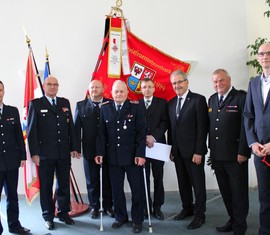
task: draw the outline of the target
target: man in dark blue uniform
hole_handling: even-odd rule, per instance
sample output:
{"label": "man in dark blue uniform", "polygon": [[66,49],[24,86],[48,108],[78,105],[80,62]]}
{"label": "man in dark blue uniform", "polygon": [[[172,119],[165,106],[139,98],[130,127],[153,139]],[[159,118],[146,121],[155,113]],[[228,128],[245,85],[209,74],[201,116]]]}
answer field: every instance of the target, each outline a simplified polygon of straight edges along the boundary
{"label": "man in dark blue uniform", "polygon": [[[169,124],[168,112],[167,108],[167,104],[166,100],[153,96],[155,89],[154,82],[150,78],[146,78],[141,81],[141,91],[144,96],[145,97],[139,100],[140,105],[145,112],[145,115],[147,123],[147,130],[146,143],[147,147],[152,148],[156,142],[162,143],[166,143],[165,134],[168,128]],[[154,217],[160,220],[164,220],[164,215],[162,211],[161,212],[161,207],[164,203],[164,197],[165,197],[163,181],[163,177],[164,169],[163,171],[164,161],[155,159],[147,158],[145,165],[146,169],[147,183],[150,206],[150,211],[153,205],[153,213]],[[154,197],[153,204],[150,195],[150,169],[151,169],[154,182]],[[145,217],[147,217],[146,214],[145,212]]]}
{"label": "man in dark blue uniform", "polygon": [[[6,205],[8,226],[10,233],[23,234],[28,234],[30,230],[21,226],[19,219],[19,215],[18,194],[17,192],[19,168],[24,166],[26,159],[26,154],[24,141],[21,127],[19,113],[17,108],[3,104],[3,99],[5,91],[4,88],[4,84],[0,80],[0,190],[1,193],[4,185],[5,185],[5,192],[7,197],[7,201]],[[2,234],[3,230],[2,224],[0,220],[0,234]]]}
{"label": "man in dark blue uniform", "polygon": [[[103,97],[104,86],[101,82],[97,80],[92,80],[89,85],[89,91],[90,97],[89,99],[85,99],[77,103],[75,115],[75,125],[77,141],[78,145],[82,142],[83,157],[84,167],[86,182],[89,204],[91,210],[90,214],[93,219],[97,218],[99,214],[100,202],[99,203],[100,193],[100,168],[98,164],[96,164],[94,159],[96,155],[96,141],[98,130],[99,125],[100,107],[109,100]],[[102,190],[104,213],[107,213],[109,216],[114,217],[114,212],[112,209],[113,202],[112,201],[112,193],[110,181],[109,176],[109,172],[108,165],[105,160],[102,167],[103,190]],[[81,145],[77,148],[81,149]]]}
{"label": "man in dark blue uniform", "polygon": [[243,116],[243,112],[246,95],[244,91],[240,91],[231,86],[231,78],[227,71],[223,69],[219,69],[213,72],[212,79],[213,85],[216,92],[209,99],[208,106],[208,110],[210,122],[209,137],[210,158],[212,163],[220,190],[229,218],[228,222],[224,226],[216,227],[217,232],[227,232],[234,231],[234,234],[241,235],[245,234],[247,227],[246,219],[248,214],[249,205],[248,194],[248,162],[247,160],[250,156],[250,150],[247,143],[244,127]]}
{"label": "man in dark blue uniform", "polygon": [[31,101],[29,105],[28,124],[27,130],[29,147],[32,159],[38,166],[40,181],[40,200],[42,211],[42,215],[45,221],[46,228],[50,230],[54,228],[54,223],[55,203],[53,199],[53,192],[52,190],[54,178],[54,173],[56,174],[57,184],[56,196],[58,208],[58,214],[59,220],[71,225],[75,222],[70,218],[68,213],[70,210],[70,185],[69,180],[71,161],[71,157],[78,157],[75,131],[69,100],[64,98],[56,97],[58,90],[58,80],[54,77],[48,77],[45,81],[43,87],[46,96]]}
{"label": "man in dark blue uniform", "polygon": [[126,201],[124,191],[124,179],[126,174],[131,189],[132,197],[132,202],[131,213],[133,225],[133,233],[140,233],[142,230],[142,223],[144,219],[143,206],[144,206],[143,175],[143,171],[142,167],[145,163],[146,133],[146,123],[143,111],[137,102],[132,102],[127,99],[128,92],[126,84],[122,81],[116,80],[113,85],[112,90],[112,94],[114,101],[102,106],[100,117],[100,125],[97,143],[97,155],[95,159],[98,164],[102,163],[103,157],[107,159],[109,166],[109,171],[111,179],[112,189],[114,202],[115,218],[116,221],[112,224],[112,228],[118,228],[128,221],[128,215],[126,207]]}

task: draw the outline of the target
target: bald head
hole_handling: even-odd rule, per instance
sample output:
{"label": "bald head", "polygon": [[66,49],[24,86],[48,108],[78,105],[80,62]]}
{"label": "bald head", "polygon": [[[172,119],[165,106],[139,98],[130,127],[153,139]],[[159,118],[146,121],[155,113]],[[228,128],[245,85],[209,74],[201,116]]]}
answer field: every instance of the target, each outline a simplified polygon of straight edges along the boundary
{"label": "bald head", "polygon": [[91,99],[95,102],[97,102],[101,100],[103,96],[104,88],[104,86],[102,82],[98,80],[92,80],[89,85],[89,92]]}
{"label": "bald head", "polygon": [[49,78],[48,76],[44,82],[43,86],[43,90],[44,90],[46,96],[53,98],[57,95],[59,85],[58,81],[55,77],[51,76],[49,76]]}
{"label": "bald head", "polygon": [[116,80],[113,84],[112,89],[112,96],[114,100],[117,104],[121,104],[126,101],[128,93],[127,87],[126,83],[120,80]]}

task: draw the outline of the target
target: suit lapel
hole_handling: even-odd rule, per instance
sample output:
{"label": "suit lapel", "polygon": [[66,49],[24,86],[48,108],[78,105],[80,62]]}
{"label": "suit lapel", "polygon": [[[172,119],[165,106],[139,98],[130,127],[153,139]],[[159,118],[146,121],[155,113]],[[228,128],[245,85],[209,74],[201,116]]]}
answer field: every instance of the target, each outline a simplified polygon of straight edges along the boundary
{"label": "suit lapel", "polygon": [[184,115],[185,111],[189,105],[190,104],[190,100],[192,96],[192,92],[190,91],[189,91],[182,107],[180,111],[178,122],[182,119],[183,113]]}

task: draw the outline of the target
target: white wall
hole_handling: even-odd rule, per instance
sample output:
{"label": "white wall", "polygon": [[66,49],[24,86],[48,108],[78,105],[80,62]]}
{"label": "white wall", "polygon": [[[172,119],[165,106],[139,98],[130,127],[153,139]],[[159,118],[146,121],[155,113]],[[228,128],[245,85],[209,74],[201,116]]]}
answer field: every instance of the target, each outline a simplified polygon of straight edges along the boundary
{"label": "white wall", "polygon": [[[105,15],[109,14],[111,6],[115,6],[115,0],[98,0],[94,1],[82,0],[49,0],[45,1],[37,0],[11,0],[9,1],[0,1],[0,29],[1,33],[0,46],[0,65],[1,79],[5,84],[6,91],[5,98],[5,103],[17,106],[21,111],[23,106],[25,70],[28,51],[23,31],[23,25],[31,41],[39,70],[43,70],[44,64],[45,46],[47,46],[50,57],[51,72],[60,80],[59,95],[69,98],[74,112],[76,101],[83,99],[100,51],[103,36]],[[129,19],[131,27],[131,31],[144,40],[171,55],[182,60],[189,60],[198,61],[190,76],[190,90],[203,94],[208,98],[213,92],[211,81],[211,73],[218,68],[225,68],[231,73],[233,84],[236,88],[247,89],[248,79],[248,69],[245,64],[247,57],[246,47],[250,38],[247,33],[247,14],[252,7],[244,0],[229,0],[225,1],[209,0],[202,1],[192,0],[187,1],[179,0],[162,1],[158,0],[123,0],[122,9],[125,17]],[[164,181],[166,190],[177,190],[177,182],[173,163],[166,163]],[[81,160],[73,160],[73,170],[82,193],[86,193],[83,169]],[[206,180],[208,189],[218,188],[212,171],[206,166]],[[24,193],[23,186],[23,176],[21,170],[19,189],[19,193]],[[259,14],[254,12],[254,17]]]}

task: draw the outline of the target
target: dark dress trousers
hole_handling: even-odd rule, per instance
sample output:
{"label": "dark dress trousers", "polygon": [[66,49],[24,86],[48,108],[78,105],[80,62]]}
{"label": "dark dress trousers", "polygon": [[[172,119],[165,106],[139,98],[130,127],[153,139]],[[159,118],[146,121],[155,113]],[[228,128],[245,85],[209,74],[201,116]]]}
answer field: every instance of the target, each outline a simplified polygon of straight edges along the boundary
{"label": "dark dress trousers", "polygon": [[116,221],[124,221],[128,219],[124,189],[124,179],[126,173],[132,195],[132,201],[131,214],[133,223],[137,224],[141,224],[144,218],[143,209],[144,204],[143,201],[144,190],[143,181],[143,172],[141,166],[136,166],[134,162],[135,157],[145,157],[146,123],[143,111],[137,103],[126,100],[118,113],[116,110],[114,101],[102,106],[100,116],[100,125],[97,143],[97,155],[105,157],[108,161],[114,202],[115,217]]}
{"label": "dark dress trousers", "polygon": [[[150,106],[146,110],[144,99],[142,99],[138,102],[144,111],[146,119],[147,125],[147,135],[151,135],[155,138],[156,142],[162,143],[166,143],[165,132],[167,131],[169,124],[168,112],[167,108],[167,104],[166,100],[157,97],[153,97],[152,101]],[[153,208],[160,208],[164,203],[164,192],[163,177],[164,169],[163,171],[164,161],[156,160],[157,159],[146,158],[146,162],[145,164],[146,170],[148,191],[150,208],[152,208],[152,201],[150,195],[150,169],[152,169],[152,174],[154,181],[154,195]]]}
{"label": "dark dress trousers", "polygon": [[[206,142],[209,125],[206,100],[204,96],[189,91],[182,107],[178,122],[176,119],[176,114],[177,96],[170,100],[168,106],[170,122],[169,137],[169,143],[172,144],[172,155],[174,156],[174,160],[182,203],[183,209],[194,210],[195,216],[202,218],[206,209],[206,197],[205,174],[204,169],[205,155],[207,152]],[[196,165],[192,160],[193,154],[197,154],[202,155],[202,161],[200,165]],[[192,188],[193,186],[195,197],[195,204],[193,207],[193,199]]]}
{"label": "dark dress trousers", "polygon": [[[261,144],[265,144],[270,142],[270,93],[269,91],[264,105],[263,101],[261,87],[261,76],[257,76],[257,77],[251,80],[249,84],[244,111],[244,117],[245,127],[248,144],[249,146],[257,141]],[[255,155],[254,160],[256,171],[258,183],[258,187],[260,206],[260,223],[259,234],[262,235],[270,234],[270,199],[270,167],[262,162],[262,158]],[[270,162],[270,155],[267,156],[267,161]]]}
{"label": "dark dress trousers", "polygon": [[52,189],[54,178],[54,173],[56,174],[57,182],[58,188],[57,186],[56,194],[58,209],[58,216],[63,217],[67,215],[70,210],[70,185],[69,180],[71,161],[70,151],[75,151],[77,146],[76,141],[75,130],[69,101],[64,98],[57,97],[56,104],[56,108],[53,107],[45,96],[30,102],[29,107],[27,132],[29,148],[31,155],[40,155],[40,163],[38,168],[40,180],[40,201],[42,210],[42,214],[45,221],[52,221],[54,217],[55,206],[54,202]]}
{"label": "dark dress trousers", "polygon": [[[19,113],[17,108],[7,105],[3,105],[3,110],[0,121],[0,188],[2,193],[3,186],[5,185],[5,192],[7,197],[6,202],[7,200],[6,206],[8,226],[9,229],[14,229],[21,226],[19,219],[19,210],[17,189],[18,183],[18,175],[20,164],[22,160],[26,160],[26,154],[24,141],[21,127]],[[0,234],[2,233],[3,229],[2,225],[0,220]]]}
{"label": "dark dress trousers", "polygon": [[[78,149],[81,149],[81,143],[84,160],[84,167],[89,204],[91,209],[99,209],[100,205],[99,201],[100,195],[100,166],[95,163],[94,159],[96,155],[96,142],[98,131],[100,115],[100,110],[99,105],[94,104],[91,99],[86,99],[77,103],[75,114],[75,125],[77,142],[79,145]],[[103,205],[105,209],[111,208],[113,204],[112,199],[112,194],[109,173],[108,165],[105,160],[102,167],[103,171],[102,177],[103,181]],[[109,100],[104,98],[103,98],[103,104]]]}
{"label": "dark dress trousers", "polygon": [[243,112],[245,101],[246,93],[232,88],[228,95],[222,104],[219,107],[218,94],[216,93],[209,98],[208,107],[210,123],[209,136],[209,140],[210,156],[222,197],[227,211],[233,226],[233,231],[237,234],[245,234],[247,227],[246,218],[248,214],[249,205],[248,196],[248,160],[240,165],[237,160],[238,154],[250,158],[250,150],[247,144],[244,127],[243,116]]}

